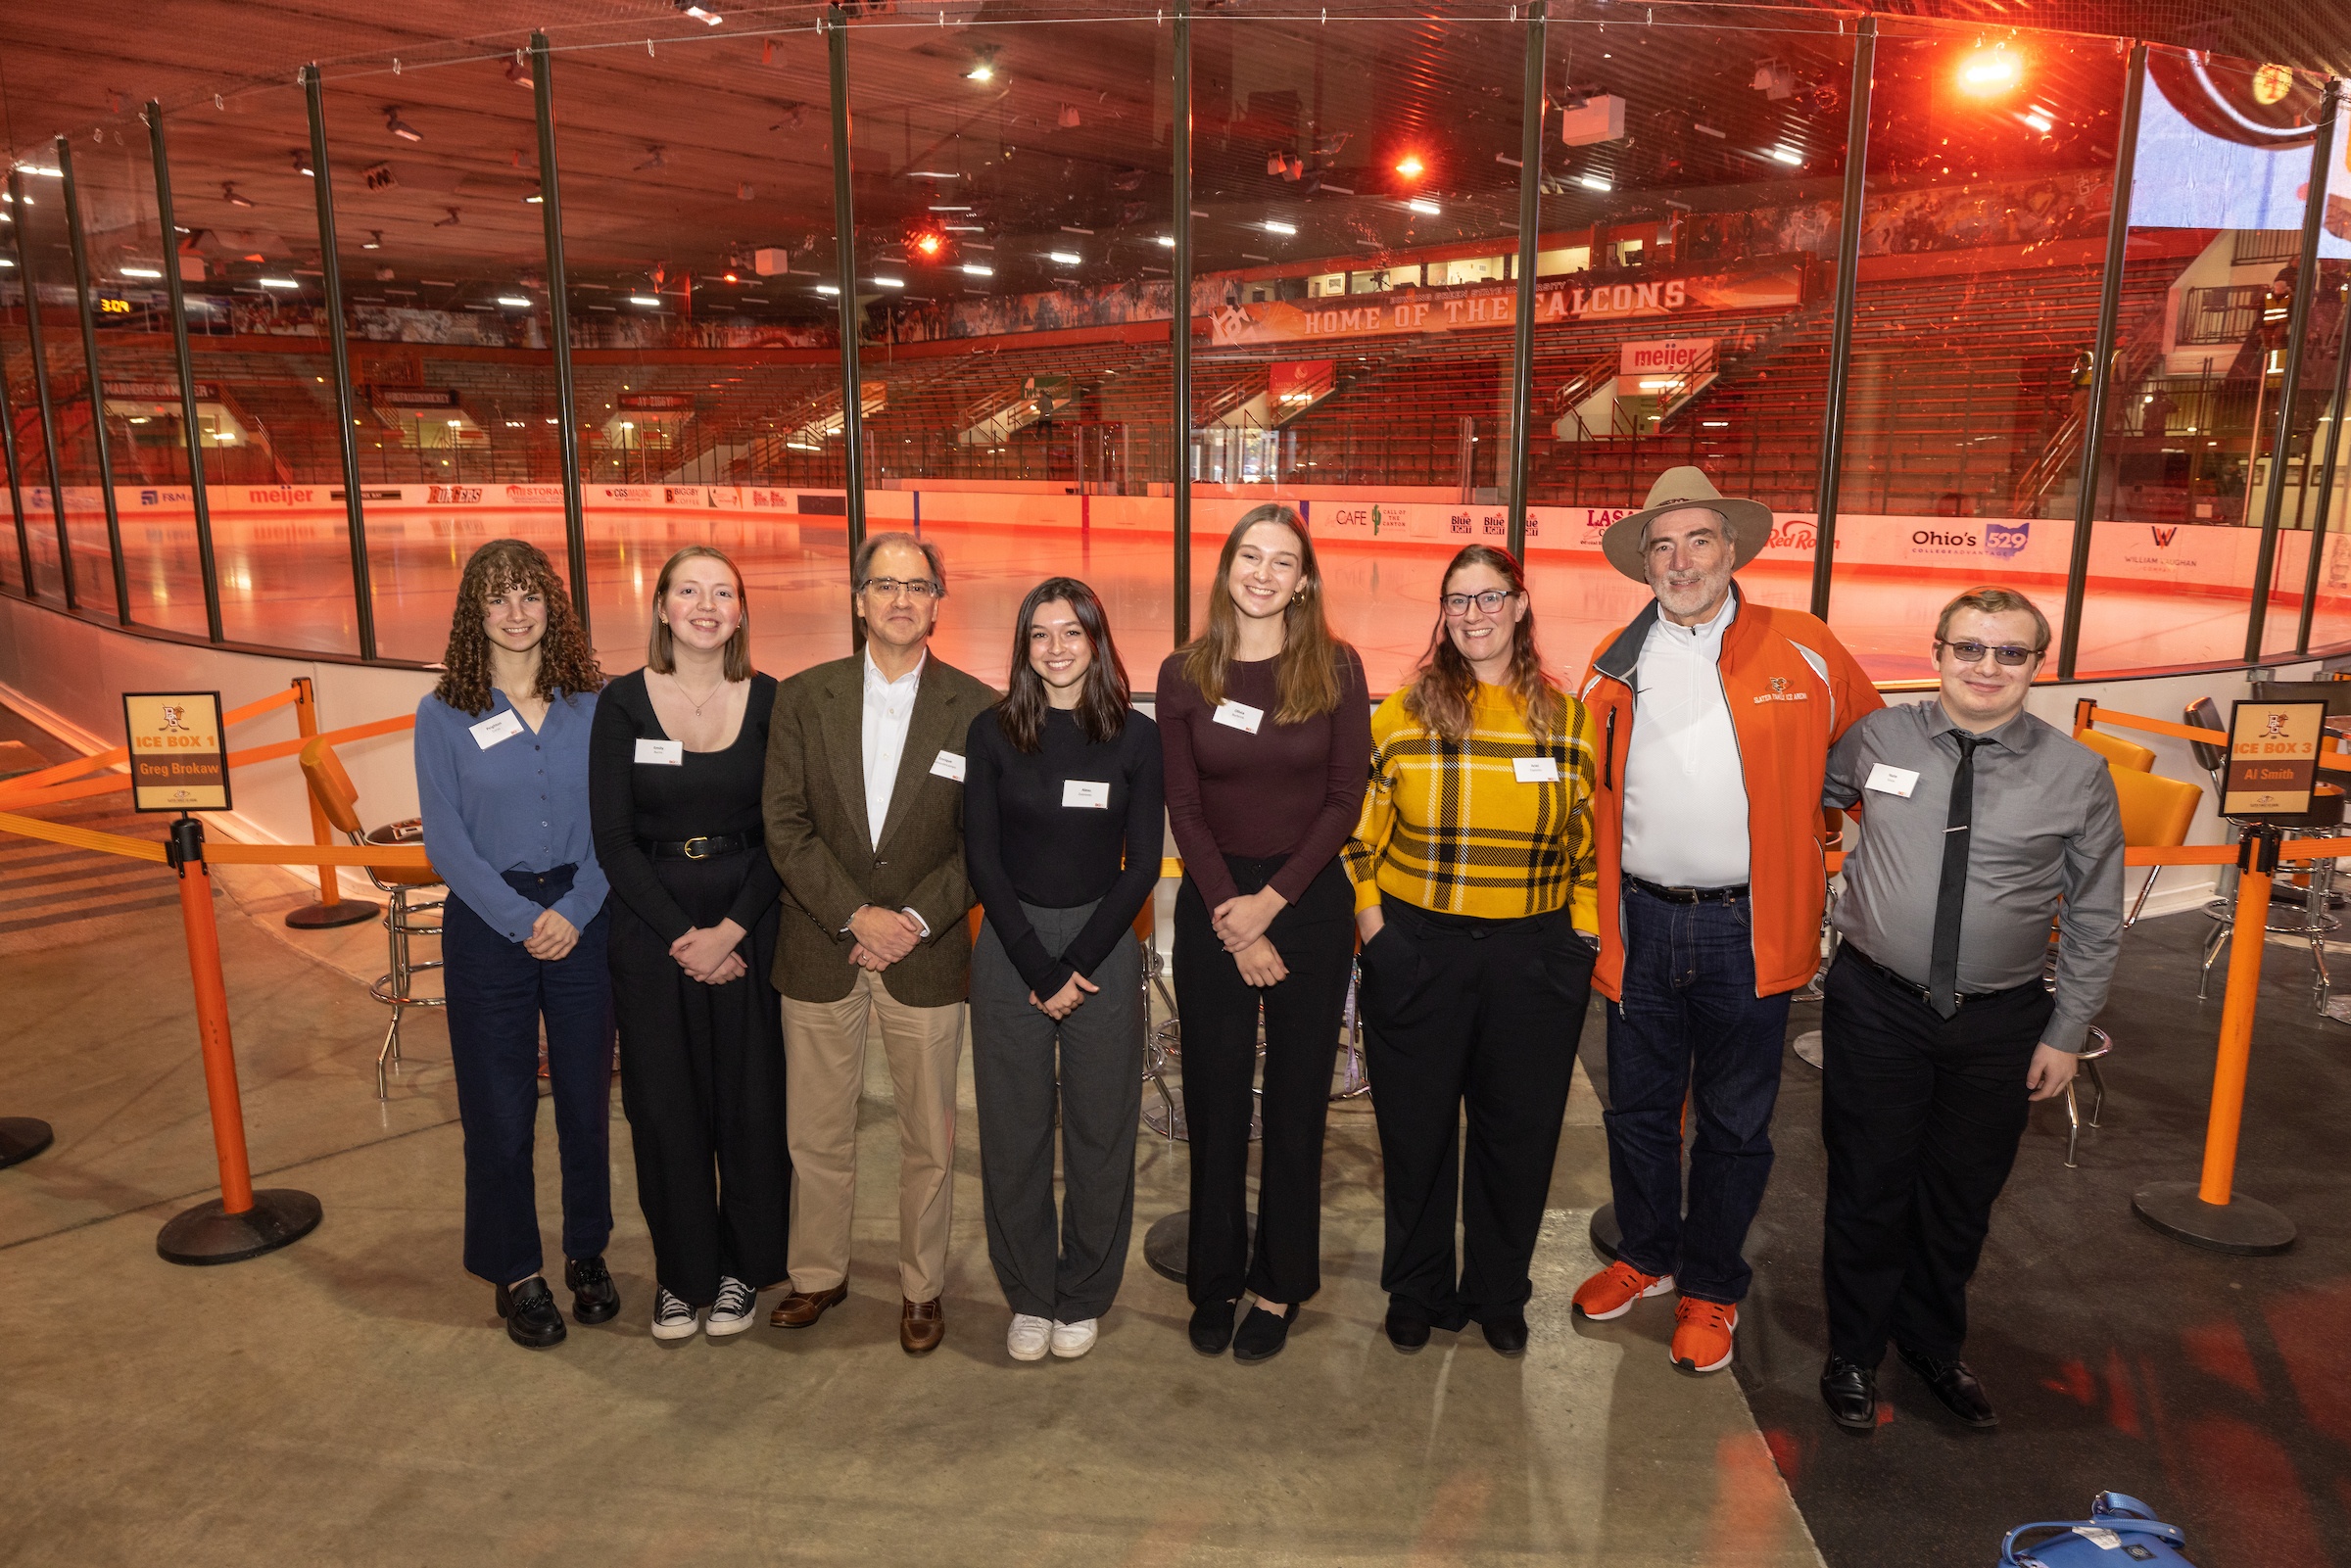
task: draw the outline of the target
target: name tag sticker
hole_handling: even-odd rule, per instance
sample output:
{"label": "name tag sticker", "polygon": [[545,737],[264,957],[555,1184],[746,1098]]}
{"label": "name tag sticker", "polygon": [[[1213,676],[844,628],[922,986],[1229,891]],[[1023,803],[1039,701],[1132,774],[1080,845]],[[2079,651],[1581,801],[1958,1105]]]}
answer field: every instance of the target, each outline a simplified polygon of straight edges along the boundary
{"label": "name tag sticker", "polygon": [[640,738],[635,741],[634,761],[639,764],[682,766],[683,748],[681,741]]}
{"label": "name tag sticker", "polygon": [[1068,780],[1065,784],[1062,800],[1063,808],[1108,809],[1110,802],[1110,784],[1106,782]]}
{"label": "name tag sticker", "polygon": [[1556,758],[1547,756],[1512,758],[1515,777],[1518,783],[1559,783],[1560,775]]}
{"label": "name tag sticker", "polygon": [[1888,764],[1877,764],[1865,780],[1865,789],[1888,793],[1903,798],[1910,797],[1919,779],[1918,771],[1897,768]]}
{"label": "name tag sticker", "polygon": [[1219,704],[1213,716],[1214,723],[1237,729],[1251,735],[1257,734],[1264,716],[1264,710],[1228,699]]}
{"label": "name tag sticker", "polygon": [[959,754],[941,748],[929,771],[932,775],[962,784],[965,778],[965,757]]}
{"label": "name tag sticker", "polygon": [[472,725],[469,732],[480,749],[487,750],[508,738],[523,732],[525,728],[517,715],[509,710]]}

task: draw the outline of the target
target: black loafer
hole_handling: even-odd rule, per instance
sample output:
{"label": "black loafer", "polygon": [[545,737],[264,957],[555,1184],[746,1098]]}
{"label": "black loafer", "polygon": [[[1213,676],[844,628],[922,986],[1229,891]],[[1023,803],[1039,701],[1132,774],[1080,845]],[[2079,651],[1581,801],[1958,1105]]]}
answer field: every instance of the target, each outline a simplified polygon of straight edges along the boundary
{"label": "black loafer", "polygon": [[545,1278],[535,1276],[510,1290],[503,1285],[496,1288],[495,1305],[499,1316],[504,1320],[511,1341],[528,1349],[550,1348],[564,1341],[567,1331],[562,1317]]}
{"label": "black loafer", "polygon": [[1833,1356],[1828,1359],[1820,1379],[1821,1395],[1834,1420],[1845,1430],[1859,1433],[1873,1433],[1878,1423],[1876,1373],[1874,1369]]}
{"label": "black loafer", "polygon": [[1384,1331],[1392,1346],[1400,1353],[1408,1354],[1415,1354],[1429,1343],[1432,1323],[1415,1308],[1403,1304],[1392,1304],[1385,1316]]}
{"label": "black loafer", "polygon": [[1485,1340],[1494,1351],[1505,1356],[1513,1357],[1522,1355],[1527,1348],[1529,1332],[1523,1313],[1512,1312],[1507,1316],[1485,1321],[1481,1325]]}
{"label": "black loafer", "polygon": [[572,1293],[573,1318],[582,1325],[601,1323],[614,1317],[619,1311],[620,1304],[617,1288],[600,1255],[585,1259],[567,1259],[565,1269],[566,1286]]}
{"label": "black loafer", "polygon": [[2000,1420],[1976,1377],[1962,1360],[1942,1361],[1897,1346],[1896,1350],[1901,1358],[1949,1411],[1969,1427],[1985,1431],[1997,1427]]}
{"label": "black loafer", "polygon": [[1280,1316],[1254,1305],[1233,1335],[1232,1350],[1235,1360],[1244,1363],[1254,1363],[1270,1359],[1282,1350],[1290,1328],[1298,1316],[1301,1305],[1293,1303]]}
{"label": "black loafer", "polygon": [[1193,1349],[1204,1355],[1221,1355],[1230,1347],[1234,1337],[1234,1325],[1237,1302],[1231,1300],[1212,1301],[1196,1305],[1189,1323],[1189,1339]]}

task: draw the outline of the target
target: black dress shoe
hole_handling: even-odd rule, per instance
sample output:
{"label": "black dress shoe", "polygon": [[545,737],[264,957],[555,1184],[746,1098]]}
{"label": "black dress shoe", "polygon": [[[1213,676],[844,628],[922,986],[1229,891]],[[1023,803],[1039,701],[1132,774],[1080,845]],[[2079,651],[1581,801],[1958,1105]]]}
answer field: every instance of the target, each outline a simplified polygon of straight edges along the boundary
{"label": "black dress shoe", "polygon": [[1973,1372],[1961,1360],[1939,1360],[1897,1346],[1900,1357],[1949,1411],[1968,1426],[1981,1430],[1996,1428],[2000,1420]]}
{"label": "black dress shoe", "polygon": [[1407,1354],[1415,1354],[1428,1344],[1433,1324],[1415,1307],[1398,1302],[1390,1306],[1385,1316],[1384,1329],[1386,1336],[1397,1351]]}
{"label": "black dress shoe", "polygon": [[536,1275],[510,1290],[504,1286],[496,1287],[495,1304],[499,1316],[505,1320],[507,1333],[514,1343],[530,1349],[550,1348],[564,1341],[567,1331],[562,1317],[545,1278]]}
{"label": "black dress shoe", "polygon": [[1481,1325],[1484,1337],[1491,1348],[1502,1355],[1512,1357],[1523,1355],[1527,1348],[1529,1332],[1523,1313],[1513,1312],[1507,1316],[1485,1321]]}
{"label": "black dress shoe", "polygon": [[1820,1391],[1832,1416],[1839,1425],[1849,1432],[1873,1433],[1878,1423],[1876,1371],[1857,1363],[1830,1356],[1820,1379]]}
{"label": "black dress shoe", "polygon": [[1290,1328],[1298,1316],[1301,1305],[1292,1303],[1283,1314],[1276,1315],[1254,1304],[1233,1336],[1232,1350],[1235,1360],[1247,1364],[1271,1359],[1282,1350]]}
{"label": "black dress shoe", "polygon": [[582,1325],[601,1323],[615,1317],[620,1306],[617,1288],[600,1255],[585,1259],[567,1259],[565,1269],[566,1284],[573,1297],[572,1309],[574,1319]]}
{"label": "black dress shoe", "polygon": [[1191,1347],[1204,1355],[1222,1355],[1232,1344],[1237,1302],[1213,1300],[1195,1306],[1188,1330]]}

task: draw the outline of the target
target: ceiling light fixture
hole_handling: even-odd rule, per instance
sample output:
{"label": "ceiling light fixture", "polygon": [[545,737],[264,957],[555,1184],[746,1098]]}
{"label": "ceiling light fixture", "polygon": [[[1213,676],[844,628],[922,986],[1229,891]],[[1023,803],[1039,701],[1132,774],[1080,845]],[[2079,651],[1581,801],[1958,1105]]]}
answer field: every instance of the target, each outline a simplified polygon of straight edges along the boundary
{"label": "ceiling light fixture", "polygon": [[1771,149],[1769,156],[1773,161],[1789,166],[1800,167],[1803,163],[1802,155],[1794,149],[1781,144]]}
{"label": "ceiling light fixture", "polygon": [[960,269],[966,276],[983,277],[993,277],[993,268],[980,263],[964,263]]}
{"label": "ceiling light fixture", "polygon": [[399,138],[411,142],[421,142],[423,135],[402,118],[399,106],[388,106],[385,111],[385,123],[387,131]]}
{"label": "ceiling light fixture", "polygon": [[369,239],[361,243],[362,250],[376,250],[381,248],[381,230],[371,230]]}
{"label": "ceiling light fixture", "polygon": [[1441,209],[1436,203],[1422,199],[1413,199],[1406,204],[1409,210],[1416,214],[1433,216],[1441,214]]}
{"label": "ceiling light fixture", "polygon": [[1589,173],[1577,176],[1577,184],[1593,192],[1606,193],[1612,191],[1612,183],[1604,176]]}
{"label": "ceiling light fixture", "polygon": [[682,14],[715,27],[723,23],[723,16],[708,10],[691,0],[673,0],[674,8]]}
{"label": "ceiling light fixture", "polygon": [[56,178],[62,178],[62,169],[58,167],[24,164],[16,166],[19,171],[37,176]]}
{"label": "ceiling light fixture", "polygon": [[1156,236],[1156,242],[1160,247],[1172,249],[1176,247],[1176,239],[1170,235]]}
{"label": "ceiling light fixture", "polygon": [[1694,122],[1692,129],[1696,132],[1719,140],[1727,139],[1727,132],[1704,122]]}
{"label": "ceiling light fixture", "polygon": [[633,294],[627,297],[629,303],[646,307],[658,307],[660,302],[657,296],[638,294]]}
{"label": "ceiling light fixture", "polygon": [[513,296],[498,296],[497,303],[501,306],[519,309],[528,309],[533,303],[527,297]]}
{"label": "ceiling light fixture", "polygon": [[260,287],[266,289],[285,291],[298,290],[300,286],[297,280],[290,278],[276,278],[264,276],[256,280]]}
{"label": "ceiling light fixture", "polygon": [[816,287],[816,292],[824,296],[838,297],[840,293],[840,289],[836,285],[819,283]]}
{"label": "ceiling light fixture", "polygon": [[526,88],[533,88],[536,82],[523,63],[521,51],[517,50],[515,56],[508,61],[504,69],[504,79],[511,83]]}
{"label": "ceiling light fixture", "polygon": [[1409,154],[1395,166],[1395,172],[1409,179],[1416,179],[1424,172],[1425,166],[1422,161],[1415,155]]}
{"label": "ceiling light fixture", "polygon": [[1062,251],[1047,252],[1047,259],[1055,263],[1073,266],[1082,264],[1083,257],[1077,253]]}
{"label": "ceiling light fixture", "polygon": [[894,289],[901,289],[905,286],[902,278],[877,276],[872,281],[881,287]]}
{"label": "ceiling light fixture", "polygon": [[238,191],[234,182],[223,182],[222,187],[223,198],[229,205],[250,210],[255,205],[251,199],[244,196]]}
{"label": "ceiling light fixture", "polygon": [[970,213],[973,209],[967,205],[930,205],[928,211],[935,213]]}
{"label": "ceiling light fixture", "polygon": [[159,279],[165,274],[158,268],[143,266],[125,265],[120,268],[120,274],[125,277],[148,279]]}
{"label": "ceiling light fixture", "polygon": [[1295,225],[1283,221],[1268,219],[1261,224],[1265,231],[1278,236],[1294,237],[1298,231]]}
{"label": "ceiling light fixture", "polygon": [[291,150],[289,156],[293,166],[301,174],[308,177],[314,177],[314,170],[312,166],[309,154],[300,150]]}

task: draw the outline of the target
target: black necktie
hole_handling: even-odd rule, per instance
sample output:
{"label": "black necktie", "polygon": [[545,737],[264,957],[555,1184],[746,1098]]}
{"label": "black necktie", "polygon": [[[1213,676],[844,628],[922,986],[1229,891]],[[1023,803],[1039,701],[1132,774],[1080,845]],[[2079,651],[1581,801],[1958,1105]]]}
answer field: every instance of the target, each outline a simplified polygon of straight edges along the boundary
{"label": "black necktie", "polygon": [[1989,742],[1989,737],[1954,734],[1960,757],[1952,777],[1928,979],[1930,1005],[1945,1020],[1958,1011],[1957,974],[1962,913],[1967,879],[1972,820],[1973,757],[1976,748]]}

